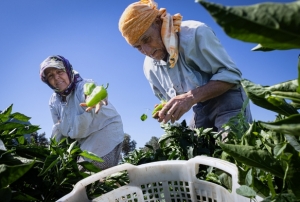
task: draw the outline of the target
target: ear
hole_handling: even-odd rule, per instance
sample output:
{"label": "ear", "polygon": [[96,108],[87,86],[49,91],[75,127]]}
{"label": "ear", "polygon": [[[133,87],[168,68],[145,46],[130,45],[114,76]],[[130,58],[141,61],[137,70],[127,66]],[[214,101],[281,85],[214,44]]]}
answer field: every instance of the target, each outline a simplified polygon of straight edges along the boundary
{"label": "ear", "polygon": [[161,15],[158,15],[155,19],[153,23],[154,23],[160,26],[162,25],[162,22]]}
{"label": "ear", "polygon": [[162,25],[162,18],[161,20],[160,16],[157,16],[153,22],[151,26],[155,29],[158,30],[160,30]]}

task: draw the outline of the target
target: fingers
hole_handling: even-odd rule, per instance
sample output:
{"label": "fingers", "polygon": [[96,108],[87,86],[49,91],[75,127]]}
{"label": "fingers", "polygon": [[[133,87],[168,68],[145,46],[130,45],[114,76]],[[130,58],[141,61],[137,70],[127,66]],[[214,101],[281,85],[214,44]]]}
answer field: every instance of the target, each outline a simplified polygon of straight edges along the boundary
{"label": "fingers", "polygon": [[108,101],[106,97],[105,99],[101,101],[96,105],[95,110],[96,115],[100,110],[103,105],[108,105]]}
{"label": "fingers", "polygon": [[152,117],[155,119],[159,119],[159,115],[158,117],[159,114],[159,111],[157,111]]}
{"label": "fingers", "polygon": [[87,112],[91,110],[93,107],[88,107],[87,106],[87,104],[85,103],[80,103],[79,105],[83,107],[86,107],[88,108],[86,108],[85,112],[86,111]]}
{"label": "fingers", "polygon": [[100,111],[101,107],[101,102],[97,104],[95,108],[95,112],[96,114]]}
{"label": "fingers", "polygon": [[85,103],[80,103],[80,106],[85,107],[88,105]]}
{"label": "fingers", "polygon": [[88,109],[87,107],[85,111],[88,112],[94,108],[92,107],[88,107]]}
{"label": "fingers", "polygon": [[108,101],[107,98],[103,100],[99,102],[99,103],[94,106],[90,107],[88,107],[87,106],[87,104],[85,103],[80,103],[79,105],[83,107],[86,107],[88,108],[86,108],[86,110],[84,111],[88,112],[92,109],[95,108],[95,113],[97,114],[100,110],[103,104],[104,105],[108,105]]}
{"label": "fingers", "polygon": [[170,122],[173,123],[181,118],[181,117],[185,112],[181,110],[181,109],[177,104],[171,105],[167,105],[167,104],[162,108],[163,109],[159,111],[157,115],[158,116],[158,120],[159,122],[163,122],[165,125],[168,121],[172,121]]}
{"label": "fingers", "polygon": [[82,107],[86,107],[88,108],[86,108],[85,111],[88,112],[94,108],[96,108],[96,113],[99,113],[97,112],[101,109],[98,107],[97,106],[98,104],[94,106],[91,107],[87,107],[87,103],[86,105],[86,103],[82,103],[78,104]]}
{"label": "fingers", "polygon": [[108,105],[108,98],[106,98],[101,101],[104,105]]}
{"label": "fingers", "polygon": [[173,113],[172,112],[168,106],[169,105],[165,105],[157,114],[159,123],[160,122],[163,122],[164,124],[168,122],[171,118]]}

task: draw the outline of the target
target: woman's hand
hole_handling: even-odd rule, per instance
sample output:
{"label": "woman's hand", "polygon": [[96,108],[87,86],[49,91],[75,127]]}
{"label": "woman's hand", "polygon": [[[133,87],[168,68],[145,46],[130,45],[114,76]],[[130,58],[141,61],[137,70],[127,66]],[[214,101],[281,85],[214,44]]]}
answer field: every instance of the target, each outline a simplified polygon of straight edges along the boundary
{"label": "woman's hand", "polygon": [[95,113],[97,114],[100,110],[103,105],[107,105],[108,103],[108,95],[107,97],[95,105],[91,107],[89,107],[88,108],[86,103],[80,103],[80,106],[85,107],[87,107],[86,109],[85,111],[88,112],[92,109],[95,108]]}

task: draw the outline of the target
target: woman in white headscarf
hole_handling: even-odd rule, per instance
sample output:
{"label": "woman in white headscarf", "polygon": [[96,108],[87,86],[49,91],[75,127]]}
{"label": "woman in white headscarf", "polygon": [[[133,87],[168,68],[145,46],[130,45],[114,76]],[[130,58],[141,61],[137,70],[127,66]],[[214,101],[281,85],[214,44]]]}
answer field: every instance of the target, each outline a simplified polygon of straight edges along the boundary
{"label": "woman in white headscarf", "polygon": [[[50,97],[49,104],[52,117],[54,124],[53,126],[52,137],[58,140],[62,139],[64,137],[69,137],[78,141],[82,150],[86,150],[95,154],[102,158],[105,162],[94,162],[92,163],[102,169],[105,169],[117,165],[118,163],[124,137],[123,126],[121,117],[112,104],[107,100],[103,103],[99,103],[97,108],[87,108],[81,103],[85,103],[84,84],[88,82],[90,83],[95,81],[88,79],[84,79],[74,70],[68,60],[62,56],[58,55],[54,55],[46,58],[40,65],[40,79],[55,91]],[[88,160],[83,158],[78,161]]]}

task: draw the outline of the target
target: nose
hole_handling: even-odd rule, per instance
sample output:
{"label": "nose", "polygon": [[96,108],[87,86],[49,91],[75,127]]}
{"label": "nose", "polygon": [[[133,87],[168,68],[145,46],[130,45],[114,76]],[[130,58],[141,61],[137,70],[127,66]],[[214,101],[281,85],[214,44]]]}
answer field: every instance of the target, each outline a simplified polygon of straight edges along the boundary
{"label": "nose", "polygon": [[53,75],[54,79],[58,80],[57,79],[59,78],[59,74],[55,73],[54,72],[54,77]]}

